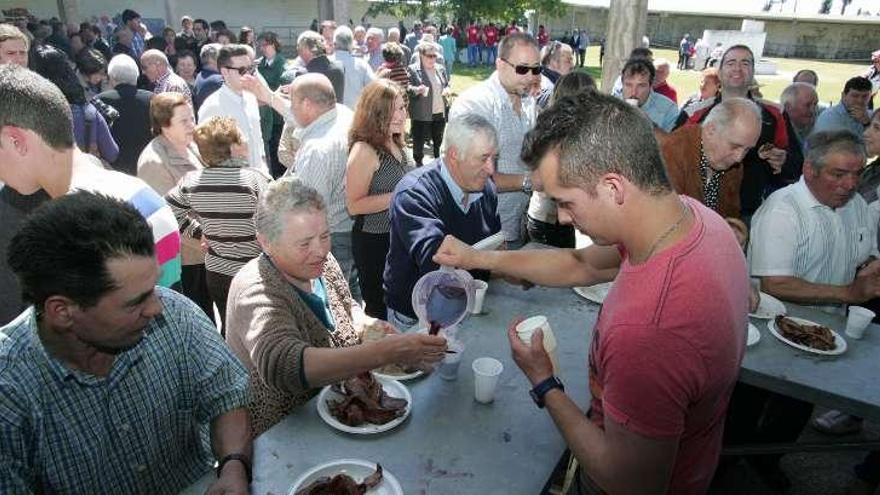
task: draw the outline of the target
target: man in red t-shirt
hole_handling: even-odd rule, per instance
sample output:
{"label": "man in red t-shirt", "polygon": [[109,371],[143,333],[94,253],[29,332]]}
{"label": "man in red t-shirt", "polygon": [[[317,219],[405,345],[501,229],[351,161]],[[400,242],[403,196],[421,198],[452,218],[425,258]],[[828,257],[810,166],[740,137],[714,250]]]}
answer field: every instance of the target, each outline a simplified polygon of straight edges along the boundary
{"label": "man in red t-shirt", "polygon": [[476,22],[472,21],[466,30],[468,51],[468,64],[473,67],[477,65],[477,61],[480,56],[479,52],[480,34],[480,29]]}
{"label": "man in red t-shirt", "polygon": [[536,38],[538,42],[539,47],[543,48],[549,41],[549,35],[544,26],[539,24],[538,32]]}
{"label": "man in red t-shirt", "polygon": [[[521,343],[512,325],[508,333],[514,359],[534,386],[530,393],[539,407],[546,407],[580,464],[579,493],[660,493],[694,495],[706,493],[719,459],[726,408],[738,375],[746,341],[749,283],[744,256],[730,228],[722,218],[693,199],[673,193],[649,122],[635,109],[607,95],[591,92],[560,100],[539,115],[536,126],[526,137],[523,156],[546,194],[557,202],[560,222],[570,222],[596,243],[580,250],[477,251],[448,236],[434,258],[437,263],[469,269],[484,268],[536,284],[552,286],[582,286],[615,279],[594,328],[589,359],[591,406],[587,417],[566,394],[536,331],[529,346]],[[615,143],[597,147],[590,143]]]}
{"label": "man in red t-shirt", "polygon": [[486,65],[494,66],[497,55],[497,47],[499,39],[499,30],[492,21],[483,29],[484,43],[484,55],[483,60]]}

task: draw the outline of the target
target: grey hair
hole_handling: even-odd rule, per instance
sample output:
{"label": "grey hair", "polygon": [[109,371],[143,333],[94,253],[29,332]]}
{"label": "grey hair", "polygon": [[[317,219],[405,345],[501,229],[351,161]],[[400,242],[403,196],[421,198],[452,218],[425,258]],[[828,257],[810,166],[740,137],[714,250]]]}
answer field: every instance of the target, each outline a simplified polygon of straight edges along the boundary
{"label": "grey hair", "polygon": [[372,27],[368,29],[366,33],[367,37],[375,35],[379,36],[380,41],[384,41],[384,31],[380,28],[374,27]]}
{"label": "grey hair", "polygon": [[423,55],[427,53],[436,52],[440,51],[437,44],[432,41],[422,41],[417,44],[416,49],[417,53]]}
{"label": "grey hair", "polygon": [[116,84],[123,84],[136,85],[140,72],[136,62],[129,56],[125,54],[116,54],[110,61],[107,68],[108,77]]}
{"label": "grey hair", "polygon": [[792,106],[803,91],[809,91],[818,97],[814,86],[808,83],[802,82],[795,82],[786,87],[780,95],[780,104],[785,108]]}
{"label": "grey hair", "polygon": [[729,97],[722,100],[722,102],[712,108],[708,115],[702,123],[703,126],[713,124],[717,130],[722,131],[729,128],[736,120],[747,118],[750,116],[754,119],[755,124],[760,130],[761,124],[761,111],[757,105],[752,101],[744,98],[736,97]]}
{"label": "grey hair", "polygon": [[467,156],[473,143],[474,138],[479,134],[485,138],[490,139],[492,143],[497,145],[498,142],[496,128],[485,118],[475,113],[469,113],[452,119],[446,124],[441,149],[441,154],[445,155],[450,149],[455,148],[461,156]]}
{"label": "grey hair", "polygon": [[392,37],[392,34],[396,34],[399,40],[400,34],[400,30],[396,27],[392,27],[388,29],[388,31],[387,35],[389,39]]}
{"label": "grey hair", "polygon": [[271,243],[277,242],[284,232],[284,220],[288,213],[315,211],[325,211],[325,202],[317,191],[294,176],[285,176],[271,183],[259,199],[254,218],[257,233],[263,236]]}
{"label": "grey hair", "polygon": [[167,56],[162,51],[155,49],[150,49],[141,54],[141,61],[142,65],[150,65],[158,63],[162,64],[166,67],[170,66]]}
{"label": "grey hair", "polygon": [[337,50],[350,51],[353,43],[353,34],[350,28],[346,26],[340,26],[335,30],[334,37],[334,45]]}
{"label": "grey hair", "polygon": [[312,54],[312,56],[317,57],[326,54],[326,48],[325,41],[322,35],[314,31],[307,30],[300,34],[297,40],[297,50],[305,50]]}
{"label": "grey hair", "polygon": [[847,130],[835,130],[829,131],[814,132],[806,138],[806,144],[805,163],[809,163],[812,169],[818,172],[825,166],[828,156],[834,154],[840,153],[853,155],[861,157],[863,161],[866,160],[867,154],[864,144],[860,137]]}
{"label": "grey hair", "polygon": [[219,55],[219,52],[222,47],[222,45],[218,43],[209,43],[204,45],[201,49],[199,54],[202,65],[207,65],[212,63],[216,63]]}

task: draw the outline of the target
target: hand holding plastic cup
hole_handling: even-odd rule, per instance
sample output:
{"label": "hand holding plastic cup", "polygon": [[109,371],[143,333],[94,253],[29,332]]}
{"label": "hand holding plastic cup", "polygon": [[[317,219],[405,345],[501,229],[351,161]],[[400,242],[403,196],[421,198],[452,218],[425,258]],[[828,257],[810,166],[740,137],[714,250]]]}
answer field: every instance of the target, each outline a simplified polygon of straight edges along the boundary
{"label": "hand holding plastic cup", "polygon": [[475,288],[475,293],[473,305],[471,312],[473,314],[481,314],[483,311],[483,304],[486,292],[487,292],[488,286],[487,282],[480,280],[474,280],[473,284]]}
{"label": "hand holding plastic cup", "polygon": [[493,402],[499,377],[503,370],[503,364],[499,361],[493,358],[487,357],[482,357],[473,361],[472,368],[474,372],[475,398],[478,402],[486,404]]}
{"label": "hand holding plastic cup", "polygon": [[542,315],[538,315],[526,319],[517,324],[516,329],[517,335],[523,343],[530,346],[533,333],[539,329],[543,332],[543,346],[550,358],[553,368],[554,375],[559,375],[559,366],[556,354],[557,343],[552,330],[546,317]]}
{"label": "hand holding plastic cup", "polygon": [[854,339],[861,339],[863,336],[866,329],[876,315],[874,312],[866,308],[857,306],[850,306],[847,321],[846,329],[845,331],[846,335]]}

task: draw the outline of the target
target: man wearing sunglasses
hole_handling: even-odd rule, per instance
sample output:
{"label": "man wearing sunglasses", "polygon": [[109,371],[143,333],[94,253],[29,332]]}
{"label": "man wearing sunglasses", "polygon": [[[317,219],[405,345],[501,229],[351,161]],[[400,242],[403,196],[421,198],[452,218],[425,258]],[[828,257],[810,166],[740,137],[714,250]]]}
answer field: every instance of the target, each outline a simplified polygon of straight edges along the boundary
{"label": "man wearing sunglasses", "polygon": [[488,119],[496,129],[498,136],[498,162],[493,178],[499,192],[498,207],[508,247],[518,247],[524,242],[523,216],[527,208],[532,187],[527,168],[519,156],[525,134],[534,126],[536,107],[532,92],[539,88],[541,69],[537,42],[531,35],[517,32],[502,39],[499,48],[499,56],[495,62],[496,71],[485,81],[470,88],[457,98],[450,110],[450,120],[466,114],[475,113]]}
{"label": "man wearing sunglasses", "polygon": [[198,122],[204,122],[215,116],[233,118],[250,144],[248,161],[251,167],[259,169],[268,174],[262,135],[258,101],[254,94],[245,90],[243,83],[247,77],[254,77],[255,68],[253,64],[254,54],[253,49],[248,46],[239,44],[227,44],[219,50],[217,61],[224,83],[221,88],[207,97],[200,107],[198,113]]}

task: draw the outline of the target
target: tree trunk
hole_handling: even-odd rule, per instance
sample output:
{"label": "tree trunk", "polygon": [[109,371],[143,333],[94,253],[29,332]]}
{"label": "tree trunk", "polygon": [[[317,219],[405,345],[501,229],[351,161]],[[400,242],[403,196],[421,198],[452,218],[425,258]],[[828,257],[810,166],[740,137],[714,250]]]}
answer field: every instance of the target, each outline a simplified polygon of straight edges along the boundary
{"label": "tree trunk", "polygon": [[602,71],[602,91],[610,93],[614,83],[632,50],[641,44],[642,38],[645,34],[647,21],[647,0],[611,0],[608,17],[608,26],[606,34],[605,49]]}

